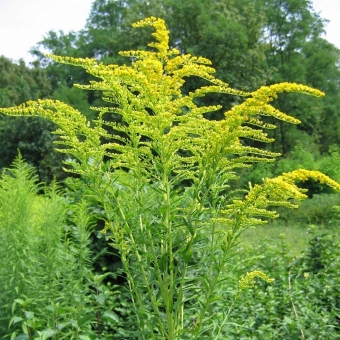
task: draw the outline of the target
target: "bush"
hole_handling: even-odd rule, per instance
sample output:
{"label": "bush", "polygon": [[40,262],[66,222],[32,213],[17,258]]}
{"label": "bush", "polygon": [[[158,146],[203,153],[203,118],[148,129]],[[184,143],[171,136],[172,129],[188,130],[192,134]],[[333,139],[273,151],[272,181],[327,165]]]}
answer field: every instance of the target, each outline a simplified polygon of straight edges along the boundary
{"label": "bush", "polygon": [[286,223],[303,225],[307,224],[313,224],[321,226],[330,227],[335,227],[339,225],[339,220],[335,212],[334,207],[340,204],[340,194],[318,194],[320,195],[315,195],[307,200],[301,202],[300,206],[298,210],[291,210],[288,212],[284,209],[278,209],[278,213],[280,214],[280,218],[284,220]]}

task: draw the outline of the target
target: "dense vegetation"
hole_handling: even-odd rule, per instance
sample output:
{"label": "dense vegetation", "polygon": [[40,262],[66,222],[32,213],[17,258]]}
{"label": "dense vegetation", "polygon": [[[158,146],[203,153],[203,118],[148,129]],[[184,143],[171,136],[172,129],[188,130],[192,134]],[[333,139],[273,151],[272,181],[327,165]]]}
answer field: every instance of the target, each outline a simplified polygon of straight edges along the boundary
{"label": "dense vegetation", "polygon": [[[0,336],[4,338],[21,339],[132,339],[137,326],[129,297],[117,277],[121,271],[113,267],[111,273],[102,263],[103,273],[93,272],[101,253],[111,253],[105,246],[105,235],[96,232],[97,243],[102,245],[100,251],[93,247],[94,213],[90,213],[84,201],[76,203],[54,183],[44,189],[44,195],[39,187],[36,172],[19,157],[15,161],[12,168],[3,173],[0,180],[1,215],[0,220],[0,254],[2,259],[0,267]],[[218,293],[225,296],[226,302],[237,289],[236,282],[245,272],[260,268],[276,281],[272,285],[259,283],[240,297],[230,316],[231,322],[226,328],[223,339],[290,339],[301,338],[302,331],[306,339],[339,339],[339,297],[340,243],[337,230],[323,229],[320,234],[319,226],[309,230],[291,225],[288,238],[284,235],[274,234],[273,238],[268,237],[268,225],[244,238],[234,257],[234,263],[239,263],[231,273],[228,286],[222,288]],[[216,306],[214,313],[222,313],[225,308],[225,303]],[[305,241],[297,250],[297,238]],[[304,245],[309,238],[309,245]],[[190,320],[194,326],[195,319]]]}
{"label": "dense vegetation", "polygon": [[[31,115],[49,117],[52,122],[41,118],[0,117],[1,167],[8,168],[19,150],[29,164],[36,167],[38,176],[19,154],[10,170],[4,170],[0,182],[0,249],[3,262],[0,268],[0,336],[16,339],[106,339],[147,338],[151,328],[154,339],[165,333],[170,340],[169,310],[176,310],[177,332],[181,325],[199,338],[258,339],[268,338],[287,339],[339,339],[339,241],[315,231],[309,235],[310,244],[297,260],[281,238],[278,242],[264,241],[256,247],[236,247],[238,239],[247,228],[258,223],[252,216],[262,215],[270,220],[276,215],[254,200],[253,210],[242,212],[237,223],[231,221],[243,190],[255,191],[263,178],[300,179],[310,195],[298,211],[278,207],[282,223],[292,226],[316,224],[329,234],[339,223],[340,196],[313,179],[320,179],[316,172],[310,172],[312,178],[300,175],[280,177],[281,173],[298,169],[319,170],[339,182],[340,140],[339,109],[339,50],[322,38],[323,22],[306,0],[262,1],[191,1],[180,3],[174,0],[150,1],[117,1],[95,0],[84,30],[67,34],[51,32],[32,51],[38,59],[30,66],[0,57],[0,107],[10,107],[26,101],[48,98],[64,102],[79,110],[86,118],[79,118],[69,107],[44,101],[19,109]],[[184,55],[189,53],[211,60],[216,70],[216,79],[209,75],[209,67],[201,66],[194,72],[180,75],[186,79],[176,96],[183,97],[212,81],[224,90],[196,92],[195,102],[178,102],[184,118],[176,118],[169,126],[176,127],[178,135],[163,151],[152,131],[160,124],[139,132],[140,113],[132,118],[124,115],[132,106],[116,109],[125,102],[106,91],[108,64],[130,64],[119,51],[138,50],[146,52],[132,55],[132,62],[147,56],[149,38],[152,31],[147,28],[136,31],[130,24],[151,15],[166,19],[170,33],[169,46]],[[228,126],[243,126],[228,143],[228,163],[213,153],[198,158],[202,147],[208,152],[208,145],[198,141],[199,134],[208,140],[212,130],[224,126],[225,112],[244,112],[244,97],[251,95],[264,105],[266,91],[272,91],[268,102],[275,98],[277,92],[301,90],[285,85],[281,88],[270,85],[287,81],[305,84],[326,92],[325,98],[283,93],[271,104],[277,109],[299,119],[301,124],[287,124],[297,120],[276,114],[264,114],[262,122],[253,120],[227,121]],[[241,295],[237,283],[240,278],[259,269],[275,279],[275,284],[261,283]],[[174,277],[168,287],[158,286],[156,301],[146,283],[159,284],[151,271],[144,272],[146,264]],[[172,307],[164,292],[169,288],[175,303],[179,297],[172,289],[182,289],[184,284],[196,289],[194,294],[186,296],[185,314],[180,301]],[[187,121],[188,111],[204,120],[204,125],[194,132],[179,127]],[[100,68],[80,59],[49,59],[40,52],[42,48],[56,55],[65,55],[77,58],[95,58],[102,63]],[[145,260],[140,267],[131,264],[124,242],[130,242],[136,254],[144,254]],[[142,250],[146,243],[159,240],[160,244],[156,258]],[[125,79],[134,96],[144,90],[137,76],[130,81]],[[133,228],[137,243],[126,235],[123,244],[117,229],[120,222],[123,231]],[[277,152],[284,156],[274,163],[261,162],[249,168],[244,163],[276,157]],[[154,237],[148,240],[140,232],[144,218]],[[173,232],[157,234],[157,225],[172,226]],[[170,139],[168,116],[164,116],[164,138]],[[178,156],[171,168],[165,155],[171,151]],[[151,118],[159,113],[149,104],[142,102]],[[203,246],[208,225],[212,251]],[[58,112],[63,112],[75,125],[70,129]],[[186,59],[185,63],[165,69],[170,73],[195,59]],[[62,167],[62,159],[72,170],[67,179]],[[52,144],[56,141],[62,144],[62,153],[54,152]],[[210,286],[214,276],[228,285]],[[184,146],[179,144],[186,134],[194,141]],[[115,92],[130,96],[122,87],[116,87]],[[215,169],[209,169],[208,160],[215,159]],[[72,87],[74,83],[85,84],[90,82],[91,86]],[[58,124],[60,137],[51,134]],[[300,197],[281,193],[282,199]],[[203,287],[211,291],[204,301]],[[165,311],[157,320],[158,307]],[[223,330],[218,325],[230,318]],[[233,264],[221,261],[232,256]],[[267,136],[262,135],[262,128],[269,128]],[[134,151],[141,164],[131,158]],[[231,234],[220,231],[227,225]],[[99,75],[104,83],[93,82]],[[267,90],[254,91],[265,84]],[[228,268],[228,276],[218,276]],[[130,297],[125,282],[130,282]],[[233,306],[230,315],[225,306]],[[114,106],[106,110],[107,101]],[[163,247],[171,241],[177,245]],[[109,247],[110,238],[116,249]],[[179,268],[173,272],[172,262]],[[196,314],[204,306],[202,316]],[[264,145],[267,138],[274,141]],[[117,152],[126,156],[114,157]],[[140,65],[137,72],[145,72]],[[305,87],[302,92],[312,93]]]}

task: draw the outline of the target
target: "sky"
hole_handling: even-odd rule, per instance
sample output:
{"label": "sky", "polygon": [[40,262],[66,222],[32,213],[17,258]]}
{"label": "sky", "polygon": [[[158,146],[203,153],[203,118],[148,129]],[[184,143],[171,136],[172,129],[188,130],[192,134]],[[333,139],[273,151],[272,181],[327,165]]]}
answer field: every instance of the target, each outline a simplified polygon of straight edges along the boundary
{"label": "sky", "polygon": [[28,51],[46,36],[46,33],[51,30],[57,31],[62,30],[66,33],[72,30],[78,31],[84,28],[91,9],[93,0],[0,0],[0,54],[13,60],[17,60],[21,58],[28,62],[33,60]]}
{"label": "sky", "polygon": [[326,24],[326,34],[325,38],[339,48],[340,48],[340,0],[313,0],[313,7],[316,13],[320,14],[322,18],[330,20],[330,22]]}
{"label": "sky", "polygon": [[[62,30],[66,33],[72,30],[77,31],[84,28],[90,11],[93,0],[0,0],[0,54],[15,61],[19,60],[20,58],[24,59],[27,63],[33,60],[28,51],[46,36],[46,33],[51,30],[57,31]],[[320,14],[322,18],[331,20],[326,27],[327,34],[325,38],[336,46],[340,48],[340,0],[313,0],[313,6],[316,12]]]}

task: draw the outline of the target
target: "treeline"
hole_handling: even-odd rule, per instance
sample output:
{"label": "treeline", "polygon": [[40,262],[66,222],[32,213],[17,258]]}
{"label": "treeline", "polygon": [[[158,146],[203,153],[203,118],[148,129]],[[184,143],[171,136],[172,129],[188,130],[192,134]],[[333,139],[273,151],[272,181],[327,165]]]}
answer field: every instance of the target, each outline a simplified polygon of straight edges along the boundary
{"label": "treeline", "polygon": [[[170,32],[171,46],[178,48],[181,52],[204,56],[212,60],[218,78],[229,83],[232,87],[243,90],[253,90],[261,86],[285,81],[305,84],[324,91],[327,95],[323,99],[282,94],[274,103],[277,108],[292,115],[301,120],[301,124],[293,125],[268,118],[268,123],[276,125],[276,129],[268,130],[268,134],[276,140],[267,146],[269,150],[279,152],[284,156],[283,161],[293,166],[300,161],[294,161],[298,152],[310,161],[303,166],[311,169],[327,163],[326,159],[337,153],[340,140],[340,103],[339,88],[340,72],[339,68],[340,50],[324,39],[325,22],[313,9],[311,0],[217,0],[194,0],[183,2],[175,0],[123,0],[117,1],[95,0],[85,26],[81,31],[67,33],[50,31],[31,51],[36,59],[29,68],[23,61],[15,63],[5,57],[0,57],[0,107],[16,105],[31,99],[44,98],[54,98],[72,105],[86,115],[89,120],[95,118],[95,113],[88,107],[101,105],[101,95],[93,90],[85,93],[74,87],[74,83],[86,84],[91,78],[84,70],[54,63],[45,56],[46,51],[58,55],[95,58],[105,63],[122,64],[122,57],[117,54],[119,50],[146,49],[150,32],[134,30],[130,24],[150,15],[166,19]],[[7,167],[13,160],[19,148],[25,160],[36,166],[41,180],[49,181],[54,177],[63,179],[63,171],[58,165],[61,156],[55,153],[52,146],[51,123],[37,119],[17,119],[0,117],[0,167]],[[221,110],[208,115],[210,119],[221,119],[225,110],[242,101],[240,97],[214,95],[203,98],[201,104],[219,103],[223,106]],[[277,174],[283,166],[269,165],[259,170],[259,178],[263,177],[260,173]],[[203,82],[198,79],[187,81],[184,91],[189,91]],[[243,179],[247,184],[248,178],[257,181],[256,175],[244,173]],[[313,194],[322,190],[310,184]],[[328,168],[320,167],[323,172],[333,175]]]}

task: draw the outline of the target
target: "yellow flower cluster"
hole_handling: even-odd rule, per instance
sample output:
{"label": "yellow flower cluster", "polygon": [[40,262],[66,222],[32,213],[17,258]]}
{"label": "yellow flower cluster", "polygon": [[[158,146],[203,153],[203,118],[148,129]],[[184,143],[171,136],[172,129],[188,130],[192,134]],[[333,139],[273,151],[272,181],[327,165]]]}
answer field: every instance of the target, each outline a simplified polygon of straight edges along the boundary
{"label": "yellow flower cluster", "polygon": [[69,64],[75,66],[87,67],[90,66],[95,66],[98,64],[97,63],[96,59],[92,58],[77,58],[65,56],[59,56],[51,54],[46,54],[46,56],[56,61],[57,62],[65,64]]}
{"label": "yellow flower cluster", "polygon": [[325,184],[338,191],[340,191],[340,184],[330,178],[326,175],[318,171],[312,171],[303,169],[299,169],[288,173],[283,173],[281,177],[285,180],[290,182],[293,181],[306,181],[310,179],[312,179],[322,184]]}
{"label": "yellow flower cluster", "polygon": [[239,291],[241,291],[249,289],[253,287],[256,283],[255,279],[258,278],[259,278],[269,283],[275,282],[274,281],[274,279],[270,278],[264,273],[263,272],[258,270],[255,270],[247,274],[239,280]]}
{"label": "yellow flower cluster", "polygon": [[165,21],[162,19],[154,17],[150,17],[133,24],[133,27],[136,28],[150,26],[154,27],[157,31],[151,34],[156,38],[157,42],[153,42],[148,44],[148,46],[153,47],[155,47],[159,52],[159,56],[164,58],[166,57],[168,53],[169,43],[169,32],[166,28]]}
{"label": "yellow flower cluster", "polygon": [[310,88],[310,87],[294,83],[289,83],[285,82],[269,86],[263,86],[252,93],[246,93],[243,95],[251,96],[245,102],[240,105],[234,107],[228,112],[225,113],[226,117],[231,114],[235,114],[239,116],[245,116],[247,121],[251,121],[251,116],[257,116],[261,115],[266,116],[270,116],[294,124],[299,124],[301,121],[276,109],[272,106],[267,104],[277,98],[278,94],[284,92],[290,92],[303,93],[309,95],[320,97],[324,96],[324,93],[316,89]]}
{"label": "yellow flower cluster", "polygon": [[276,84],[269,86],[262,86],[252,94],[253,98],[260,100],[263,102],[267,102],[271,101],[276,98],[278,93],[287,92],[291,92],[304,93],[310,95],[312,95],[317,97],[321,97],[325,95],[324,93],[316,89],[314,89],[304,85],[293,83],[284,82],[282,83]]}

